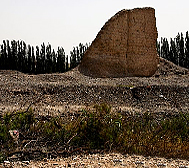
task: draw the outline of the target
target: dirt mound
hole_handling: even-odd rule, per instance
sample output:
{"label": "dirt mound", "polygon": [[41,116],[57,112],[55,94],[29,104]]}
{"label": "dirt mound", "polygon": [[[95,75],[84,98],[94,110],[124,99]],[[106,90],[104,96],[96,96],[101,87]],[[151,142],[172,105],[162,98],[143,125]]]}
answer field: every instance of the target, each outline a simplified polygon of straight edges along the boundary
{"label": "dirt mound", "polygon": [[[78,71],[78,67],[65,73],[43,74],[33,75],[24,74],[18,71],[0,70],[0,113],[22,109],[27,109],[30,105],[37,110],[35,112],[45,115],[51,113],[52,115],[62,113],[67,113],[68,111],[77,112],[78,109],[85,108],[86,106],[106,102],[116,108],[126,109],[130,111],[144,111],[148,109],[151,111],[169,111],[180,111],[180,104],[181,104],[183,111],[188,111],[189,105],[188,99],[189,95],[189,73],[188,69],[180,67],[160,57],[160,63],[157,71],[153,77],[135,77],[113,78],[94,78],[84,75]],[[178,107],[174,106],[177,101]],[[159,108],[154,108],[157,104]]]}
{"label": "dirt mound", "polygon": [[189,74],[189,70],[180,66],[178,66],[171,62],[163,58],[160,58],[160,62],[158,68],[158,69],[154,75],[155,76],[165,76],[180,75],[185,75]]}

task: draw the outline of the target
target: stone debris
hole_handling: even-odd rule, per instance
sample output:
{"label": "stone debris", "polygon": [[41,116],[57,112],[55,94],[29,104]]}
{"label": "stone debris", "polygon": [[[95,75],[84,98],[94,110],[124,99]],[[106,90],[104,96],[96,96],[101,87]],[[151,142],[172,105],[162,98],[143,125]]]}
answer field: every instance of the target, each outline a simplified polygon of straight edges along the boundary
{"label": "stone debris", "polygon": [[136,77],[114,78],[94,78],[84,75],[78,71],[78,67],[71,71],[64,73],[32,75],[28,75],[17,71],[0,71],[1,76],[0,81],[0,114],[10,111],[25,110],[31,107],[34,109],[34,113],[38,115],[57,115],[73,117],[77,115],[77,111],[100,103],[109,103],[115,111],[119,106],[122,111],[133,113],[134,112],[141,112],[149,110],[155,112],[170,112],[174,110],[176,112],[181,111],[188,111],[189,105],[188,91],[189,85],[189,74],[188,70],[177,66],[166,60],[160,58],[160,65],[156,74],[152,77]]}
{"label": "stone debris", "polygon": [[55,168],[66,167],[64,168],[73,167],[89,167],[93,168],[102,167],[112,168],[115,167],[119,168],[123,167],[130,168],[140,167],[151,168],[165,168],[163,167],[170,168],[187,168],[189,165],[189,161],[185,160],[173,159],[169,159],[153,157],[148,157],[133,155],[124,155],[116,153],[110,153],[108,154],[93,154],[72,156],[64,158],[49,159],[45,159],[41,161],[15,161],[17,162],[4,161],[4,163],[0,164],[0,167],[18,167],[23,168],[21,167],[34,168],[51,168],[49,167]]}

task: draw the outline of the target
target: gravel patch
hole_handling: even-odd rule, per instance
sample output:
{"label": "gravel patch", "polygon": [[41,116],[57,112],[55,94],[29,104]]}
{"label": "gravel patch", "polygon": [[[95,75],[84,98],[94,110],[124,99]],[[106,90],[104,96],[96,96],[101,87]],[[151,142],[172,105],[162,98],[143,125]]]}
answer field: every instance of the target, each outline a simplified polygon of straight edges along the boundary
{"label": "gravel patch", "polygon": [[189,161],[185,160],[175,159],[169,159],[154,157],[148,157],[133,155],[124,155],[117,153],[109,153],[107,154],[93,154],[75,155],[68,157],[64,158],[50,159],[46,159],[46,158],[41,161],[17,161],[13,162],[5,161],[0,167],[15,167],[42,168],[43,167],[48,168],[57,168],[78,167],[82,168],[85,167],[96,168],[105,167],[109,168],[113,167],[122,168],[120,167],[133,168],[140,167],[151,168],[149,167],[158,168],[188,168],[189,166]]}

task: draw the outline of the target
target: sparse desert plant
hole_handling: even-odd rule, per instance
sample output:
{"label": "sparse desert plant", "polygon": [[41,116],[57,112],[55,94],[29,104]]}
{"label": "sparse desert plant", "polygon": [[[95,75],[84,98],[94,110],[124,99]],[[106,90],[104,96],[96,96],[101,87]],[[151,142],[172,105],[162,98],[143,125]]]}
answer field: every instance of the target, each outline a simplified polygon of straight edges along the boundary
{"label": "sparse desert plant", "polygon": [[34,141],[50,142],[49,144],[53,146],[58,145],[63,147],[66,149],[72,149],[80,147],[85,147],[89,150],[98,149],[106,151],[114,151],[124,153],[145,155],[169,157],[176,158],[189,159],[189,113],[182,113],[158,120],[154,114],[149,112],[143,113],[138,113],[131,115],[124,115],[124,113],[113,113],[110,106],[106,104],[101,104],[99,105],[95,105],[93,110],[83,109],[79,114],[79,115],[72,120],[65,121],[62,117],[58,116],[54,117],[48,117],[40,119],[34,116],[32,109],[26,111],[22,111],[10,113],[6,113],[0,120],[0,160],[3,161],[8,155],[10,151],[14,151],[16,147],[22,147],[22,144],[15,144],[9,133],[9,130],[14,129],[18,130],[22,136],[20,140],[27,140],[27,142]]}
{"label": "sparse desert plant", "polygon": [[121,123],[120,116],[111,114],[111,108],[109,105],[105,104],[100,104],[102,105],[96,105],[94,106],[95,110],[93,111],[89,111],[83,110],[83,115],[80,116],[82,117],[79,117],[76,130],[77,136],[73,139],[73,143],[75,143],[79,146],[86,146],[92,149],[108,149],[109,150],[113,144],[113,142],[117,140],[118,135],[121,130]]}

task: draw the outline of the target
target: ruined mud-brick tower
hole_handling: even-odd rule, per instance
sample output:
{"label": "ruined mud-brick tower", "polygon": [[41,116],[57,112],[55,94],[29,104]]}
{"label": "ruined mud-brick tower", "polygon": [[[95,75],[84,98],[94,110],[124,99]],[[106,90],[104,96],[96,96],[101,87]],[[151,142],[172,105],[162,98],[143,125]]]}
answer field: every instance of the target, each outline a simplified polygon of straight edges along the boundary
{"label": "ruined mud-brick tower", "polygon": [[107,21],[98,34],[85,54],[81,63],[79,67],[79,71],[86,75],[96,77],[115,77],[138,76],[151,76],[155,73],[159,61],[156,48],[157,32],[156,24],[155,11],[153,8],[148,7],[146,8],[138,8],[130,10],[123,10],[119,12],[114,16]]}

